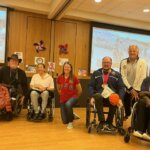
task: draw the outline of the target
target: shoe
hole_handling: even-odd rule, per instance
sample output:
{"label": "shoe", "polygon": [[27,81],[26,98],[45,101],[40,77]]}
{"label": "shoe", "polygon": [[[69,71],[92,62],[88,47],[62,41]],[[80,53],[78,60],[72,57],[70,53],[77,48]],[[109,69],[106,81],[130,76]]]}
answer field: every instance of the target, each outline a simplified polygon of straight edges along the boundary
{"label": "shoe", "polygon": [[115,127],[111,124],[106,124],[105,127],[106,130],[114,132],[115,130],[116,132],[116,127]]}
{"label": "shoe", "polygon": [[98,126],[97,125],[97,130],[103,130],[104,128],[104,122],[100,122]]}
{"label": "shoe", "polygon": [[143,137],[142,133],[139,131],[134,131],[133,134],[135,136],[141,138]]}
{"label": "shoe", "polygon": [[39,113],[35,113],[33,117],[33,120],[38,120]]}
{"label": "shoe", "polygon": [[72,119],[76,120],[81,118],[75,113],[73,113],[73,117],[75,118]]}
{"label": "shoe", "polygon": [[67,129],[72,129],[73,127],[73,123],[71,122],[69,122],[67,126]]}
{"label": "shoe", "polygon": [[150,140],[150,134],[146,133],[144,133],[142,137],[144,138],[142,139]]}
{"label": "shoe", "polygon": [[38,117],[38,120],[42,120],[46,118],[46,114],[44,113],[40,113]]}

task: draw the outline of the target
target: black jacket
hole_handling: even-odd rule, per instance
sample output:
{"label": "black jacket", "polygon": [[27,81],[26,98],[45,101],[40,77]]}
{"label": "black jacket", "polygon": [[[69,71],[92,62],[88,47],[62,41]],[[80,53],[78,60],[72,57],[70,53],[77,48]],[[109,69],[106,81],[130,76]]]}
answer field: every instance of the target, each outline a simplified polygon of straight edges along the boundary
{"label": "black jacket", "polygon": [[[125,85],[124,85],[122,80],[121,75],[120,73],[112,69],[111,68],[111,72],[108,79],[108,83],[107,83],[109,88],[111,88],[114,92],[119,94],[120,98],[123,100],[125,93]],[[102,69],[103,71],[102,67],[101,69],[96,70],[92,75],[89,85],[89,90],[91,98],[95,93],[102,93],[103,89],[102,87],[103,83],[103,73]]]}
{"label": "black jacket", "polygon": [[8,85],[12,85],[16,88],[19,88],[17,87],[21,86],[23,93],[24,96],[27,96],[28,89],[27,78],[25,72],[19,68],[15,69],[16,70],[11,70],[9,66],[5,66],[1,68],[0,71],[0,83],[3,83]]}

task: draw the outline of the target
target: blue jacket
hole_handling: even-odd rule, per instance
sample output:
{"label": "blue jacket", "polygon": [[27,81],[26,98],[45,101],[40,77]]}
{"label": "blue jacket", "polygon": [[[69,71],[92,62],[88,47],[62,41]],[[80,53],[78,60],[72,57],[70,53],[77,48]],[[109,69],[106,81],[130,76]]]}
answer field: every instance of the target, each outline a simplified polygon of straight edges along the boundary
{"label": "blue jacket", "polygon": [[[112,69],[111,68],[111,72],[108,79],[108,83],[107,83],[109,88],[111,88],[114,92],[119,94],[119,95],[122,100],[124,99],[125,91],[125,86],[121,77],[121,74],[118,72]],[[102,69],[103,71],[102,67],[101,69],[96,70],[92,75],[89,85],[89,91],[91,98],[94,94],[98,93],[102,93],[103,89],[102,87],[103,81],[103,73]]]}
{"label": "blue jacket", "polygon": [[141,91],[150,91],[150,77],[148,77],[144,79],[141,87]]}

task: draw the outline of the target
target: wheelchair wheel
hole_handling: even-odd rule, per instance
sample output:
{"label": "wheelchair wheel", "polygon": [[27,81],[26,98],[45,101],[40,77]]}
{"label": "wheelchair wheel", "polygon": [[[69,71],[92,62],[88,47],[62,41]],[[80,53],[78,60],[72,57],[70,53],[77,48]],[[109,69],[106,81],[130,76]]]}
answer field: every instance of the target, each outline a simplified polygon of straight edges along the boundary
{"label": "wheelchair wheel", "polygon": [[55,99],[53,97],[50,102],[50,111],[48,113],[48,121],[51,122],[54,120],[54,116],[55,104]]}
{"label": "wheelchair wheel", "polygon": [[87,103],[86,112],[86,128],[88,128],[90,124],[90,118],[91,108],[90,103]]}
{"label": "wheelchair wheel", "polygon": [[88,127],[88,133],[91,133],[92,128],[90,124]]}
{"label": "wheelchair wheel", "polygon": [[124,137],[124,142],[127,143],[130,141],[130,136],[129,132],[127,132]]}
{"label": "wheelchair wheel", "polygon": [[124,108],[122,107],[117,107],[115,117],[116,127],[118,128],[122,128],[123,126],[124,110]]}
{"label": "wheelchair wheel", "polygon": [[125,130],[123,128],[119,128],[118,131],[120,134],[120,135],[124,136],[125,134]]}
{"label": "wheelchair wheel", "polygon": [[51,114],[48,114],[48,121],[51,122],[55,119],[54,118]]}
{"label": "wheelchair wheel", "polygon": [[132,110],[131,119],[131,128],[134,129],[136,128],[136,115],[137,117],[136,112],[137,103],[138,103],[137,101],[133,106]]}
{"label": "wheelchair wheel", "polygon": [[13,119],[13,115],[12,112],[6,112],[5,117],[6,122],[7,121],[11,121]]}
{"label": "wheelchair wheel", "polygon": [[13,110],[14,116],[18,117],[21,112],[22,108],[21,100],[22,96],[23,95],[17,95],[16,100],[14,103]]}

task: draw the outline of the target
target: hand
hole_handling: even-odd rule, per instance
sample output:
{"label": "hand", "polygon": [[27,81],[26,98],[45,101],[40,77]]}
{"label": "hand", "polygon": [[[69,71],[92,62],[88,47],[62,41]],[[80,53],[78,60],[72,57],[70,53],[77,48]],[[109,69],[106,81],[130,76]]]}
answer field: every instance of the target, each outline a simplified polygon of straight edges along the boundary
{"label": "hand", "polygon": [[43,87],[41,84],[39,87],[40,91],[45,91],[46,89],[46,87]]}
{"label": "hand", "polygon": [[90,103],[93,107],[95,103],[95,99],[93,97],[90,99]]}
{"label": "hand", "polygon": [[139,98],[138,92],[137,92],[133,89],[132,88],[131,93],[132,99],[138,100]]}
{"label": "hand", "polygon": [[123,107],[123,104],[121,99],[119,99],[118,105],[119,107]]}

